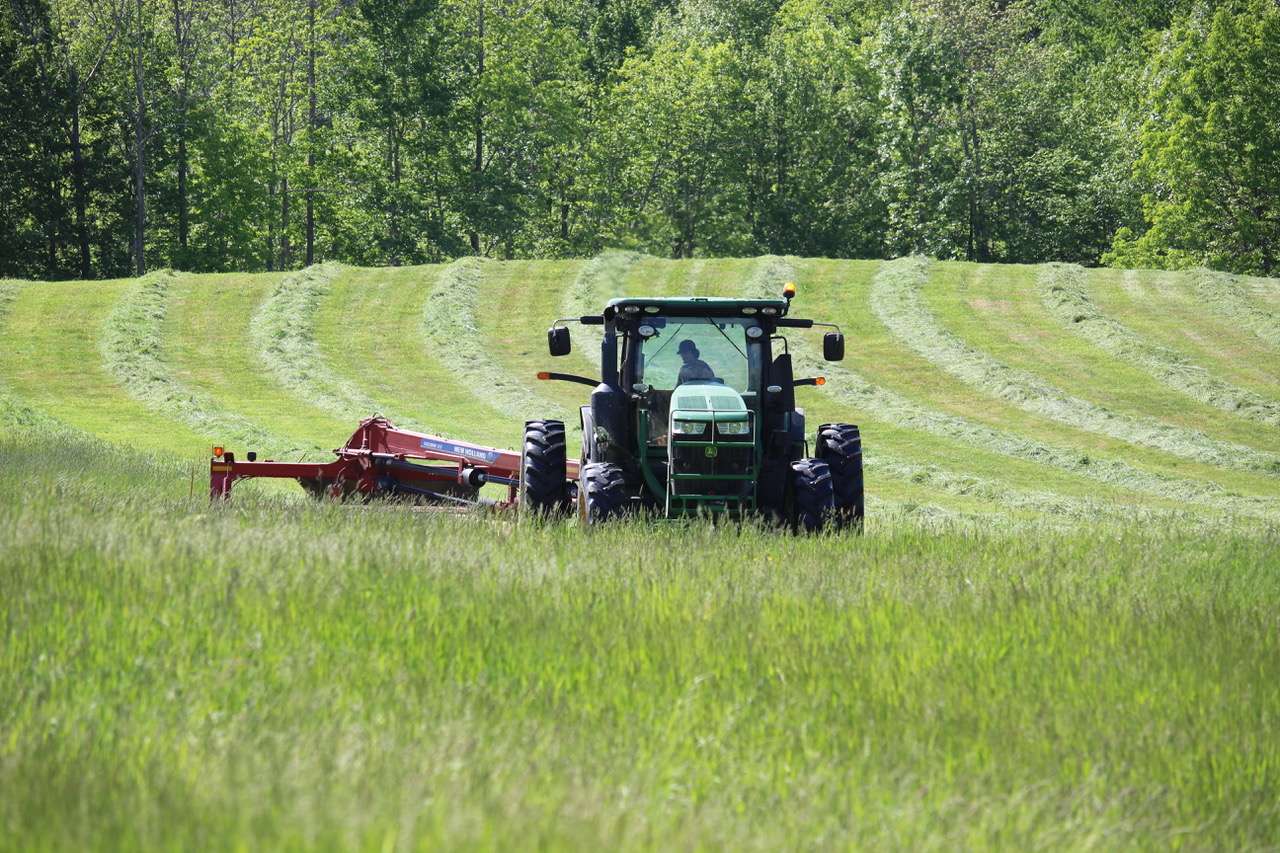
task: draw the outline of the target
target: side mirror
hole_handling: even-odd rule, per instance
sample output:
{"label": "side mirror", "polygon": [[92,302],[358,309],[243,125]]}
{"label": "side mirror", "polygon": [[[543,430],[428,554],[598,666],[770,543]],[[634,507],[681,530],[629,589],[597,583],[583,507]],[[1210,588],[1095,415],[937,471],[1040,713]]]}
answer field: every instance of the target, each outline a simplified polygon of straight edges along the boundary
{"label": "side mirror", "polygon": [[825,360],[830,361],[841,361],[844,357],[844,337],[842,333],[836,332],[831,332],[824,335],[823,350]]}
{"label": "side mirror", "polygon": [[571,345],[570,332],[567,327],[552,327],[547,331],[549,354],[554,357],[568,355],[571,351]]}

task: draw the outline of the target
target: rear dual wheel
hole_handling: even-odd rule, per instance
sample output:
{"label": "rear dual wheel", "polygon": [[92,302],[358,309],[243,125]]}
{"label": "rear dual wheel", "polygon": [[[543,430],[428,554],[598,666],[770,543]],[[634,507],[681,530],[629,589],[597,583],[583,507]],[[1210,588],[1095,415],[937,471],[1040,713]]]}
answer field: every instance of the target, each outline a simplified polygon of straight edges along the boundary
{"label": "rear dual wheel", "polygon": [[835,515],[835,501],[830,470],[827,463],[817,459],[802,459],[791,463],[791,479],[789,520],[793,531],[797,533],[820,533]]}
{"label": "rear dual wheel", "polygon": [[830,423],[819,426],[816,447],[817,459],[826,463],[830,471],[835,505],[832,521],[835,527],[851,529],[860,533],[863,527],[864,513],[864,491],[861,438],[859,428],[855,425],[836,423]]}
{"label": "rear dual wheel", "polygon": [[581,470],[577,496],[579,519],[584,526],[594,526],[622,516],[628,505],[628,497],[625,479],[621,467],[608,463],[583,463]]}

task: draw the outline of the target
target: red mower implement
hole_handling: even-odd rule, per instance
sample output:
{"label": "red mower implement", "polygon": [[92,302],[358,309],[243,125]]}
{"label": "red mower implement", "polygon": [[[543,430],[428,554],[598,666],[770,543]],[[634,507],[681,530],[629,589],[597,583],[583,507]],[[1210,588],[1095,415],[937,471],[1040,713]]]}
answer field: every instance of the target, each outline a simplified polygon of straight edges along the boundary
{"label": "red mower implement", "polygon": [[564,460],[567,478],[558,483],[540,483],[521,472],[532,469],[534,473],[544,466],[530,465],[530,458],[563,451],[563,424],[556,422],[529,422],[536,438],[539,425],[552,441],[543,444],[527,441],[522,453],[395,428],[385,417],[375,416],[363,421],[345,444],[333,451],[337,459],[327,462],[298,462],[258,461],[252,451],[243,462],[221,447],[214,447],[210,468],[210,497],[228,498],[236,481],[253,478],[295,479],[315,497],[375,499],[396,498],[435,504],[478,504],[480,488],[489,483],[507,486],[507,500],[493,502],[499,506],[509,506],[520,500],[538,509],[554,510],[559,507],[548,504],[543,494],[553,495],[555,504],[571,498],[571,479],[577,477],[577,463]]}

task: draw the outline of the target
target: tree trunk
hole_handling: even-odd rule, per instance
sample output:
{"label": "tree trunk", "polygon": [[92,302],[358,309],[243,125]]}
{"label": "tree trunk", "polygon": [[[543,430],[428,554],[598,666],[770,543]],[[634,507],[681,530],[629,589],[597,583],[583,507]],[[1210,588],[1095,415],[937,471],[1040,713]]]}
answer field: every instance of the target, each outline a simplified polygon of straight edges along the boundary
{"label": "tree trunk", "polygon": [[[483,103],[477,100],[474,119],[474,152],[473,173],[478,179],[484,168],[484,122]],[[477,84],[482,79],[485,71],[485,11],[484,0],[478,0],[478,41],[477,64]],[[474,226],[469,233],[470,243],[473,253],[479,254],[481,246],[478,231]]]}
{"label": "tree trunk", "polygon": [[146,147],[146,104],[143,71],[143,0],[136,0],[137,31],[134,49],[135,104],[134,137],[135,159],[134,170],[135,218],[134,250],[136,275],[141,276],[146,273],[145,250],[146,212],[145,177]]}
{"label": "tree trunk", "polygon": [[178,232],[179,252],[182,266],[188,265],[189,221],[188,175],[189,169],[186,142],[185,118],[179,123],[179,134],[177,152]]}
{"label": "tree trunk", "polygon": [[393,120],[391,131],[390,147],[393,196],[390,207],[390,220],[391,254],[389,259],[390,265],[397,266],[401,265],[400,248],[400,188],[402,173],[399,146],[399,133],[398,122]]}
{"label": "tree trunk", "polygon": [[308,90],[309,98],[308,121],[307,185],[305,191],[305,263],[308,267],[314,263],[314,212],[313,199],[315,179],[314,171],[315,157],[316,110],[317,106],[315,68],[315,22],[316,0],[308,0]]}
{"label": "tree trunk", "polygon": [[280,268],[286,271],[291,264],[290,223],[290,194],[288,176],[281,178],[281,213]]}
{"label": "tree trunk", "polygon": [[80,124],[80,92],[78,74],[73,66],[69,72],[69,81],[71,116],[71,125],[70,138],[72,153],[72,174],[77,236],[79,252],[79,274],[82,279],[92,278],[89,235],[87,227],[85,173]]}

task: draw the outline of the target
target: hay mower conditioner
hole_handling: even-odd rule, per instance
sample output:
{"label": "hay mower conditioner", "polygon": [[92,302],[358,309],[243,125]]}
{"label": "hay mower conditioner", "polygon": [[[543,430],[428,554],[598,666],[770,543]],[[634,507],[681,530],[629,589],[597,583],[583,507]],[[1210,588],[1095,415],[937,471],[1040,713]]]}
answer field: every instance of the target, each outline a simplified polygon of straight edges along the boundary
{"label": "hay mower conditioner", "polygon": [[[215,446],[210,467],[210,489],[212,498],[229,498],[233,485],[240,480],[254,478],[296,479],[314,497],[349,498],[398,498],[433,504],[471,504],[479,501],[480,488],[489,482],[507,487],[507,499],[498,505],[514,504],[520,495],[522,458],[519,453],[396,428],[388,419],[376,415],[363,421],[344,445],[334,450],[335,459],[328,462],[297,462],[257,461],[255,452],[248,452],[246,461],[237,460],[234,453]],[[575,465],[566,469],[562,489],[577,472]]]}
{"label": "hay mower conditioner", "polygon": [[861,442],[858,426],[829,422],[818,427],[810,457],[803,410],[795,405],[795,387],[825,384],[823,377],[795,379],[784,330],[827,326],[834,330],[824,335],[824,357],[831,362],[844,358],[844,338],[836,326],[787,316],[796,287],[788,282],[780,299],[678,298],[625,298],[610,300],[601,314],[557,321],[548,332],[549,354],[562,357],[572,351],[567,321],[602,327],[599,379],[554,372],[539,373],[539,379],[582,383],[592,388],[588,404],[580,407],[582,446],[576,476],[566,459],[564,424],[548,419],[526,423],[522,460],[522,500],[526,510],[557,512],[574,500],[582,523],[594,525],[636,511],[671,517],[712,513],[738,517],[760,515],[810,533],[828,526],[861,529],[864,512]]}

